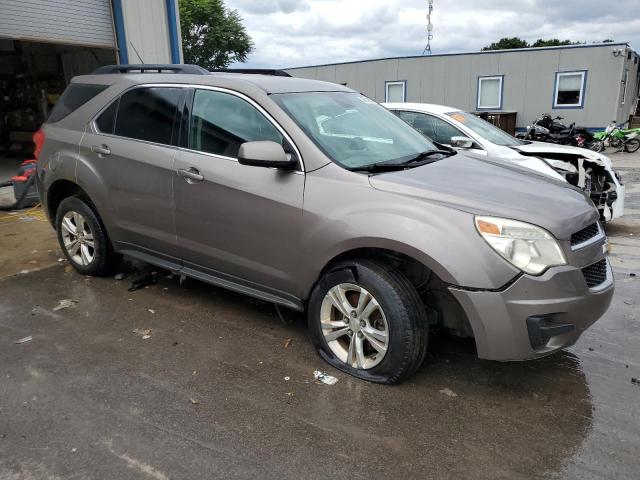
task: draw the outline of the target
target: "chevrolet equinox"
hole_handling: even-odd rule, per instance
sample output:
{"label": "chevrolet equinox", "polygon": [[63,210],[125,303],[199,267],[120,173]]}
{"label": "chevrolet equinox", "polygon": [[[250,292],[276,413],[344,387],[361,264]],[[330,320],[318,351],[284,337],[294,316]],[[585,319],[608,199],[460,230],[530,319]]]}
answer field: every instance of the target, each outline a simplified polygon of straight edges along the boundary
{"label": "chevrolet equinox", "polygon": [[373,382],[396,383],[415,373],[425,358],[429,328],[437,326],[458,335],[473,337],[480,358],[506,361],[537,358],[570,345],[608,309],[614,289],[605,236],[592,201],[579,188],[497,159],[479,159],[437,144],[364,95],[336,84],[290,77],[282,72],[209,72],[192,65],[133,65],[101,67],[90,75],[75,77],[36,136],[38,190],[68,262],[82,275],[107,275],[123,254],[166,269],[306,313],[310,335],[322,359],[344,372]]}

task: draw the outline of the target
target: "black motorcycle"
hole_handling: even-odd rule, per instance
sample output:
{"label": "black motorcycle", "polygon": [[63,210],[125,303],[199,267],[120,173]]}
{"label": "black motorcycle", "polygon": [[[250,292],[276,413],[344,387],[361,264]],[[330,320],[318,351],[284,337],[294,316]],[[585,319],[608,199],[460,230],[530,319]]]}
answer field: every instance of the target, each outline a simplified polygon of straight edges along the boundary
{"label": "black motorcycle", "polygon": [[535,120],[533,124],[529,125],[523,139],[566,145],[589,148],[594,139],[593,135],[584,127],[576,127],[574,122],[567,126],[559,122],[563,117],[558,116],[553,118],[550,114],[543,114]]}

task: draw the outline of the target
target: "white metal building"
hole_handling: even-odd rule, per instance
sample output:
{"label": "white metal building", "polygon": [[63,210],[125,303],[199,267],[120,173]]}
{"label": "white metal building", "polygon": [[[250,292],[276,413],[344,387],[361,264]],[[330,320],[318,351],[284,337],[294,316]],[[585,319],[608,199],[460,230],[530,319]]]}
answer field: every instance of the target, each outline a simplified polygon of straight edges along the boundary
{"label": "white metal building", "polygon": [[541,114],[547,112],[564,117],[566,123],[573,122],[591,129],[603,129],[610,121],[625,122],[635,113],[638,102],[639,72],[640,66],[639,55],[625,43],[602,43],[540,48],[534,48],[377,59],[286,69],[293,76],[323,80],[342,84],[359,91],[379,102],[417,102],[447,105],[469,111],[506,112],[517,112],[517,126],[520,130]]}

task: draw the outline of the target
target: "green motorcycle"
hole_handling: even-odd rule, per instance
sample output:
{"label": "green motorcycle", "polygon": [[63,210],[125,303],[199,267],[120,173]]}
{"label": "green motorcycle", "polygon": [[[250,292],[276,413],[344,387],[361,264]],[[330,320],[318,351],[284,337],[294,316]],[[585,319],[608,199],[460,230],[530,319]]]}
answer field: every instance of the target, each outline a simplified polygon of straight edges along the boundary
{"label": "green motorcycle", "polygon": [[601,152],[605,150],[606,142],[610,146],[618,151],[623,151],[631,153],[637,151],[640,147],[640,128],[628,129],[621,128],[629,122],[618,125],[614,122],[611,122],[604,131],[594,133],[594,139],[589,148],[597,152]]}

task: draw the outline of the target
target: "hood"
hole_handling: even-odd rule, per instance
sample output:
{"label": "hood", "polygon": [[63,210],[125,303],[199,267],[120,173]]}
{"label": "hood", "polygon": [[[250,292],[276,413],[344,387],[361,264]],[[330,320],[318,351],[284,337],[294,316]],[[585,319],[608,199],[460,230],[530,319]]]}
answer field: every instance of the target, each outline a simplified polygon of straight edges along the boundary
{"label": "hood", "polygon": [[513,147],[516,150],[537,155],[544,158],[545,153],[552,154],[570,154],[577,155],[600,164],[608,169],[612,168],[611,160],[603,154],[595,152],[586,148],[581,148],[569,145],[562,145],[539,142],[534,142],[524,145],[520,145]]}
{"label": "hood", "polygon": [[540,158],[528,156],[522,154],[510,147],[494,144],[492,153],[500,158],[508,161],[522,168],[526,168],[535,172],[546,175],[559,181],[566,182],[566,179],[555,170],[547,163]]}
{"label": "hood", "polygon": [[474,214],[498,216],[527,222],[543,227],[560,239],[568,239],[571,234],[598,219],[598,214],[591,201],[587,199],[582,191],[571,185],[506,164],[476,159],[467,155],[459,154],[421,167],[369,176],[373,188],[410,197],[420,198]]}

